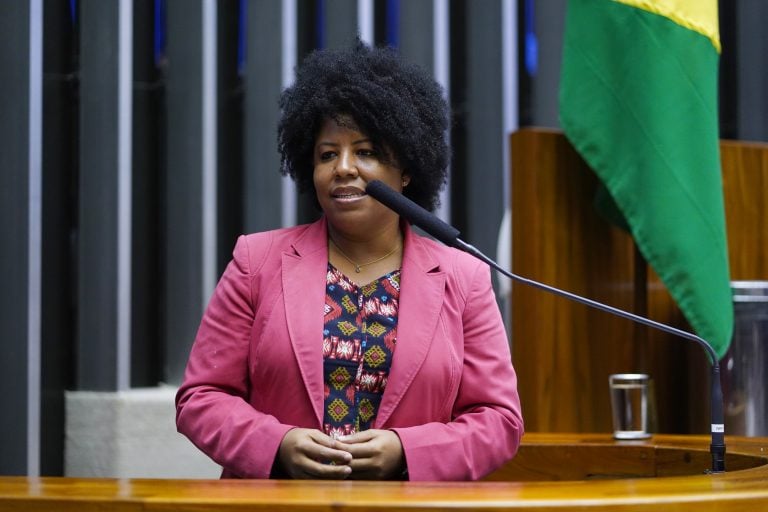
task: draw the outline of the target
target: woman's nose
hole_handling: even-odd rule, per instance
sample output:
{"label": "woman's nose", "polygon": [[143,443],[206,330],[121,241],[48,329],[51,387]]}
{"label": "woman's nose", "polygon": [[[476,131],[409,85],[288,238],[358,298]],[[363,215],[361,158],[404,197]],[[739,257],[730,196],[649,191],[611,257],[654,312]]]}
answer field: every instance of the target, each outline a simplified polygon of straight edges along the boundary
{"label": "woman's nose", "polygon": [[336,168],[336,172],[338,176],[355,176],[358,171],[354,155],[351,151],[342,151],[339,156],[339,159]]}

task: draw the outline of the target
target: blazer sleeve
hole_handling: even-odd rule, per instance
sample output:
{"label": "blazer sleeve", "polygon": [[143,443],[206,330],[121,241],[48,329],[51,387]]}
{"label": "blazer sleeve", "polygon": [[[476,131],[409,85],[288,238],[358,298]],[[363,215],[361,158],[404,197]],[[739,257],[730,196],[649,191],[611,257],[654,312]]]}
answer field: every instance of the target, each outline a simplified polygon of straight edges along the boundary
{"label": "blazer sleeve", "polygon": [[466,303],[462,315],[464,355],[458,392],[452,408],[452,421],[445,423],[435,422],[417,426],[393,429],[401,439],[408,468],[409,479],[419,481],[462,480],[475,480],[481,478],[502,465],[516,454],[523,432],[523,423],[515,373],[506,334],[491,285],[489,268],[483,265],[475,266],[469,281]]}
{"label": "blazer sleeve", "polygon": [[200,449],[225,469],[225,475],[252,478],[268,478],[280,443],[285,434],[292,426],[282,424],[273,416],[261,413],[253,408],[248,401],[249,392],[248,363],[254,314],[258,300],[252,286],[252,261],[247,238],[241,235],[236,244],[232,259],[225,270],[204,313],[187,365],[183,381],[176,397],[177,430],[186,436]]}

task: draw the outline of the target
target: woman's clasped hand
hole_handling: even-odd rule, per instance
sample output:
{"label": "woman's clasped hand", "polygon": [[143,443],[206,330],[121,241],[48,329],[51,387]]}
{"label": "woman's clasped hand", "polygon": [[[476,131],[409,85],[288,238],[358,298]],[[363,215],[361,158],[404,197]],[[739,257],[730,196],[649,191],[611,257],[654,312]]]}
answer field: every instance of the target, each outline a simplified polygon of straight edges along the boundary
{"label": "woman's clasped hand", "polygon": [[381,480],[399,478],[403,473],[403,458],[402,447],[396,434],[388,430],[371,429],[339,439],[334,439],[318,430],[297,428],[287,431],[279,450],[279,461],[284,472],[292,478],[299,479],[356,479]]}

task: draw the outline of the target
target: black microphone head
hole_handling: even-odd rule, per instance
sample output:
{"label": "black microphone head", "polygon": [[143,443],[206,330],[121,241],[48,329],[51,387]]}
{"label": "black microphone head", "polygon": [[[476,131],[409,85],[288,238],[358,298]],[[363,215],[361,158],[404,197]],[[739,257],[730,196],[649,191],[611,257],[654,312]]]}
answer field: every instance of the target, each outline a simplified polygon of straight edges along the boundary
{"label": "black microphone head", "polygon": [[378,180],[371,180],[366,187],[366,193],[397,213],[432,236],[449,246],[455,246],[460,232],[408,198]]}

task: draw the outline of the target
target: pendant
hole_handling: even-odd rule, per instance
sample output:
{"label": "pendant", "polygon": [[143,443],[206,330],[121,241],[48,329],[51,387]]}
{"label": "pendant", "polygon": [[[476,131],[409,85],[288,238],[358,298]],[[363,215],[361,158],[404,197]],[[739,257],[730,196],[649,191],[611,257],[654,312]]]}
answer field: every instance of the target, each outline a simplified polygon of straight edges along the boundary
{"label": "pendant", "polygon": [[361,271],[360,266],[356,265],[355,266],[355,271],[356,273],[360,273]]}

